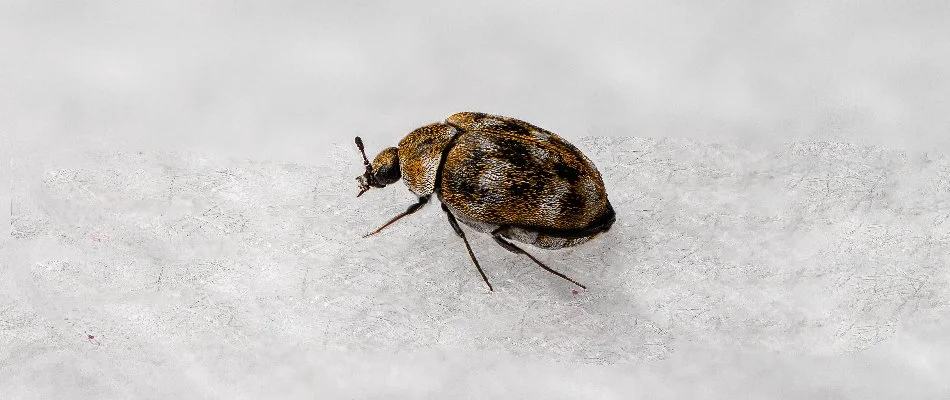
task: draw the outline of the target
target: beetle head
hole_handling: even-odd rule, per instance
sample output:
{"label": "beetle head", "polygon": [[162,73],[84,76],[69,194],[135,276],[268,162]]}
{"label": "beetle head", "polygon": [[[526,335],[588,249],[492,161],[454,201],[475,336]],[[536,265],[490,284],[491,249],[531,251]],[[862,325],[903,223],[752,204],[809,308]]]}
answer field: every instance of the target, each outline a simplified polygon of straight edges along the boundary
{"label": "beetle head", "polygon": [[389,147],[380,152],[375,158],[372,164],[368,161],[361,138],[356,137],[355,141],[362,155],[365,168],[365,172],[356,178],[358,182],[360,190],[358,197],[367,191],[372,187],[381,188],[393,183],[400,179],[401,175],[399,166],[398,149],[395,147]]}

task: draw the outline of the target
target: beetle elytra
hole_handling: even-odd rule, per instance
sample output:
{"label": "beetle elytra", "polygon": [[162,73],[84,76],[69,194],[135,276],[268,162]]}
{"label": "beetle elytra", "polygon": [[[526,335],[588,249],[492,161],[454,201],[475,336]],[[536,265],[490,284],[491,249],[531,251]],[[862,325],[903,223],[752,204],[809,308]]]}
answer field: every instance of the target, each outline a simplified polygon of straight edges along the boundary
{"label": "beetle elytra", "polygon": [[403,138],[396,147],[389,147],[381,151],[371,163],[366,156],[362,140],[357,136],[355,142],[362,155],[365,172],[357,178],[360,190],[357,198],[371,188],[381,188],[402,179],[411,192],[417,196],[418,202],[364,237],[375,234],[400,219],[419,210],[435,193],[454,231],[464,242],[470,257],[490,291],[494,289],[478,262],[458,221],[478,231],[490,234],[497,243],[510,252],[526,256],[542,268],[585,289],[584,285],[549,267],[511,241],[530,244],[543,249],[556,249],[581,244],[610,229],[615,220],[615,213],[607,197],[602,177],[594,165],[581,151],[554,133],[517,119],[474,112],[463,112],[452,115],[445,120],[418,128]]}

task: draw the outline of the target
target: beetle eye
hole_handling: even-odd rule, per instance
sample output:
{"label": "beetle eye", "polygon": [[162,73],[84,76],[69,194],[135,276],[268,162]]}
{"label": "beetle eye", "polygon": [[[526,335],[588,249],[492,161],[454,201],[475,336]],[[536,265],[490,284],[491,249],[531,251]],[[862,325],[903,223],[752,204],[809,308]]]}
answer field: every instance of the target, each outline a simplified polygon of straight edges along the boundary
{"label": "beetle eye", "polygon": [[398,163],[393,164],[384,166],[375,172],[375,177],[377,182],[383,185],[388,185],[393,183],[400,179],[401,175]]}
{"label": "beetle eye", "polygon": [[395,182],[401,177],[401,172],[399,166],[398,149],[394,147],[390,147],[385,149],[377,155],[373,162],[373,174],[370,184],[374,182],[380,184],[379,188]]}

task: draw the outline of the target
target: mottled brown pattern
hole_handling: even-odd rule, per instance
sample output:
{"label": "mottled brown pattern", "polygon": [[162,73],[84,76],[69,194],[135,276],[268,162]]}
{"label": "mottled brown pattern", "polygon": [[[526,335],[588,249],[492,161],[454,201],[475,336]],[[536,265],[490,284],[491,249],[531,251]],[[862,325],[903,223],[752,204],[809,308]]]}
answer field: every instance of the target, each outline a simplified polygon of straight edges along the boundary
{"label": "mottled brown pattern", "polygon": [[591,161],[575,147],[555,134],[521,120],[472,112],[453,114],[442,123],[433,123],[414,130],[399,142],[399,148],[387,148],[373,160],[372,174],[361,176],[361,188],[380,187],[393,183],[401,175],[408,188],[420,198],[419,202],[372,233],[373,234],[399,219],[416,211],[435,193],[454,218],[476,230],[549,249],[573,246],[587,241],[610,228],[616,216],[609,203],[601,176]]}
{"label": "mottled brown pattern", "polygon": [[424,196],[432,194],[435,190],[435,185],[438,169],[444,150],[451,140],[458,132],[455,127],[442,123],[434,123],[417,129],[410,133],[399,142],[399,163],[403,179],[409,190],[418,196]]}
{"label": "mottled brown pattern", "polygon": [[445,121],[463,130],[449,151],[442,173],[440,196],[443,202],[467,218],[459,218],[468,222],[480,222],[498,226],[511,225],[555,229],[577,229],[584,228],[607,212],[607,200],[601,176],[594,166],[578,149],[555,134],[520,120],[477,113],[457,113]]}
{"label": "mottled brown pattern", "polygon": [[492,132],[500,134],[508,134],[522,137],[529,140],[535,145],[549,149],[566,148],[579,153],[575,147],[555,134],[527,122],[513,118],[476,112],[461,112],[453,115],[446,119],[446,123],[458,127],[463,131],[469,131]]}

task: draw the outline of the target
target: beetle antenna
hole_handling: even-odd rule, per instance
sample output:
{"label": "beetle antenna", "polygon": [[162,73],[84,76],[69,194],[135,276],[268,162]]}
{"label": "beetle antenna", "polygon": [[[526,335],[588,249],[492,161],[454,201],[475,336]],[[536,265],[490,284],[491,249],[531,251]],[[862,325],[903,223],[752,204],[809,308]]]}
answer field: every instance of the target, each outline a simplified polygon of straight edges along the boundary
{"label": "beetle antenna", "polygon": [[356,135],[355,142],[362,156],[365,169],[365,171],[361,181],[360,186],[361,191],[358,193],[357,197],[359,197],[371,188],[367,182],[373,179],[372,167],[366,155],[363,143],[360,137]]}
{"label": "beetle antenna", "polygon": [[365,153],[365,151],[363,143],[360,137],[356,135],[355,140],[355,142],[357,146],[361,153],[363,159],[364,165],[365,166],[369,167],[370,163]]}

